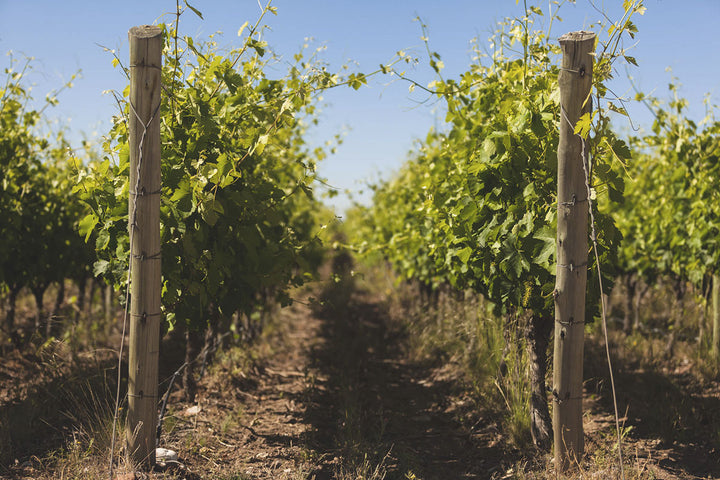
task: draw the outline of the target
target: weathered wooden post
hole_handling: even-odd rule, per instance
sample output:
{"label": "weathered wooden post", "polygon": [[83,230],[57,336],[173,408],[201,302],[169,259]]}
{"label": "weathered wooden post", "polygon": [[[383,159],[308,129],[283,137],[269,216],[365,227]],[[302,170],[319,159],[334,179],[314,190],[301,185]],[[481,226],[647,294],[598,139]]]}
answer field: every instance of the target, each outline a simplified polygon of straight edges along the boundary
{"label": "weathered wooden post", "polygon": [[588,32],[572,32],[559,38],[563,53],[562,66],[559,76],[561,103],[558,157],[557,267],[555,293],[555,327],[554,331],[553,420],[555,459],[556,468],[561,471],[567,469],[572,462],[581,458],[584,448],[582,417],[583,357],[584,330],[588,248],[588,221],[587,192],[584,162],[587,158],[587,146],[578,135],[574,134],[574,126],[582,114],[590,111],[591,105],[589,97],[592,79],[595,34]]}
{"label": "weathered wooden post", "polygon": [[155,462],[155,442],[157,418],[159,342],[161,314],[160,209],[160,159],[161,151],[159,114],[161,83],[162,31],[158,26],[147,26],[132,27],[129,32],[130,60],[129,158],[130,162],[129,228],[131,237],[130,282],[131,295],[130,318],[127,446],[130,459],[134,465],[152,466]]}
{"label": "weathered wooden post", "polygon": [[720,275],[715,273],[712,277],[712,291],[711,295],[712,309],[712,325],[711,352],[714,359],[720,359]]}

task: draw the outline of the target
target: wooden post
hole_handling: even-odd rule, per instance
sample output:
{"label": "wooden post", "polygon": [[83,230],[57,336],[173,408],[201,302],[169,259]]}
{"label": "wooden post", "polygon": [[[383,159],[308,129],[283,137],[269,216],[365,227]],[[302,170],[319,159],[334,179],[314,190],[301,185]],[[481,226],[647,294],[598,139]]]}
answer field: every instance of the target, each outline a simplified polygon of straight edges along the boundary
{"label": "wooden post", "polygon": [[103,298],[105,325],[110,326],[113,319],[113,311],[112,307],[113,301],[113,286],[107,283],[104,287],[104,300]]}
{"label": "wooden post", "polygon": [[587,157],[587,146],[574,132],[574,126],[582,114],[590,111],[590,93],[593,64],[591,53],[594,49],[595,34],[588,32],[574,32],[562,36],[559,40],[563,53],[562,66],[559,76],[561,103],[558,157],[557,267],[555,293],[554,365],[553,386],[553,419],[555,462],[557,470],[563,471],[582,457],[584,446],[582,419],[583,369],[583,351],[588,248],[588,205],[586,181],[583,159]]}
{"label": "wooden post", "polygon": [[159,222],[161,181],[160,174],[160,132],[159,113],[161,82],[162,32],[158,26],[139,26],[129,30],[130,57],[129,159],[130,163],[129,227],[131,234],[131,294],[130,317],[127,444],[130,461],[137,466],[151,467],[155,462],[158,385],[159,337],[161,314],[160,226]]}
{"label": "wooden post", "polygon": [[714,274],[712,277],[712,300],[711,298],[712,306],[712,330],[711,349],[712,357],[717,360],[720,359],[720,275]]}

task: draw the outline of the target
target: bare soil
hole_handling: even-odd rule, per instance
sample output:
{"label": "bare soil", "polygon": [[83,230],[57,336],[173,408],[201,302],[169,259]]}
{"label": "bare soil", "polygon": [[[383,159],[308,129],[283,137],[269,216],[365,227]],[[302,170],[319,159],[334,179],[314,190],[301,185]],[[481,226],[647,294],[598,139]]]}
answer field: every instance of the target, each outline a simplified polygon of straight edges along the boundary
{"label": "bare soil", "polygon": [[[514,448],[503,433],[496,405],[482,405],[471,381],[458,365],[445,358],[417,360],[407,350],[407,334],[381,297],[356,287],[350,279],[299,293],[294,305],[279,312],[279,318],[255,345],[218,352],[215,363],[200,382],[195,404],[184,403],[180,390],[171,395],[160,445],[178,452],[179,462],[151,474],[129,473],[121,467],[115,478],[259,479],[402,479],[409,480],[553,478],[549,457]],[[0,364],[0,448],[13,449],[1,456],[0,479],[107,478],[105,453],[86,448],[87,454],[73,465],[56,452],[72,452],[73,435],[82,430],[69,412],[90,397],[106,405],[114,371],[111,357],[97,353],[68,360],[61,348],[42,358],[28,353],[6,352]],[[720,390],[717,381],[700,381],[686,360],[648,372],[621,357],[616,364],[620,409],[626,429],[624,452],[636,479],[720,479]],[[611,465],[614,425],[603,352],[599,339],[590,339],[587,350],[586,423],[587,452],[595,473],[582,475],[586,478],[605,478],[604,462]],[[181,359],[177,345],[165,345],[166,361],[161,378],[166,380]],[[106,393],[93,396],[83,392],[82,384]],[[19,434],[20,425],[30,426],[30,433]]]}

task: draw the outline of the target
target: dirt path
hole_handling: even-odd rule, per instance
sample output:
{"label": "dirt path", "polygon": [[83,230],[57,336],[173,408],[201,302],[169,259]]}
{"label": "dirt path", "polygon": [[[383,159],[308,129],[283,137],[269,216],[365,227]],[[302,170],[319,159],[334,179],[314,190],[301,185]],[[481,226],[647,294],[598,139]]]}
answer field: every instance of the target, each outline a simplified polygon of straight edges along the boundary
{"label": "dirt path", "polygon": [[[387,472],[387,479],[423,478],[427,480],[457,478],[489,478],[498,470],[503,453],[494,440],[494,427],[474,418],[474,405],[466,393],[467,389],[451,365],[414,362],[406,359],[403,333],[394,329],[385,306],[365,292],[341,284],[327,291],[324,305],[316,312],[322,321],[321,341],[312,352],[313,366],[327,382],[314,398],[308,415],[318,434],[313,437],[313,447],[320,451],[333,451],[343,464],[341,468],[353,478],[374,468]],[[333,478],[333,469],[325,464],[317,478]],[[462,425],[473,425],[470,430]]]}
{"label": "dirt path", "polygon": [[[259,343],[245,349],[234,348],[219,354],[208,375],[201,381],[195,405],[183,402],[181,391],[172,395],[160,445],[178,452],[183,468],[136,478],[226,479],[231,480],[434,480],[519,478],[515,462],[534,458],[512,449],[491,412],[499,409],[479,403],[481,397],[463,376],[460,367],[441,357],[420,362],[408,354],[408,339],[395,313],[377,297],[361,289],[349,278],[337,283],[328,282],[298,296],[298,302],[281,312]],[[694,479],[719,478],[720,468],[713,438],[720,399],[717,389],[697,391],[694,397],[679,375],[642,374],[630,365],[617,362],[617,378],[623,406],[630,402],[628,423],[633,425],[624,448],[642,479]],[[0,469],[0,479],[106,478],[106,447],[93,432],[98,457],[80,457],[59,466],[41,456],[62,448],[70,430],[56,428],[56,435],[46,437],[46,444],[7,469]],[[589,358],[586,372],[599,383],[587,382],[585,429],[589,455],[608,451],[613,424],[606,395],[598,394],[603,375]],[[551,478],[541,465],[528,465],[526,478]],[[595,458],[597,472],[603,472],[602,458]],[[601,354],[588,347],[588,357],[597,358]],[[99,363],[94,369],[107,375],[108,371]],[[63,411],[77,410],[76,406],[62,406]],[[87,379],[86,373],[68,375]]]}
{"label": "dirt path", "polygon": [[[478,403],[456,365],[442,359],[431,362],[413,361],[407,355],[405,334],[380,300],[346,280],[326,287],[313,298],[282,312],[281,328],[270,338],[258,361],[243,370],[229,363],[205,385],[200,401],[203,411],[196,415],[211,435],[205,440],[194,438],[205,446],[191,448],[187,456],[192,470],[204,472],[204,479],[236,472],[244,479],[375,480],[422,480],[514,478],[513,463],[522,458],[503,438],[501,428],[492,420],[491,409]],[[643,431],[642,422],[625,442],[626,455],[630,455],[643,478],[713,478],[718,471],[713,449],[688,442],[663,443],[653,440],[657,435]],[[607,441],[612,421],[606,402],[588,392],[586,426],[590,453]],[[650,398],[638,413],[642,418],[662,410]],[[637,375],[619,367],[621,383],[638,382]],[[710,404],[692,405],[690,410],[702,415]],[[542,476],[543,466],[530,468]]]}
{"label": "dirt path", "polygon": [[178,398],[174,399],[176,407],[169,423],[179,425],[168,432],[167,447],[177,450],[191,472],[198,472],[200,478],[281,479],[305,479],[311,473],[315,459],[306,447],[312,426],[307,420],[308,393],[315,381],[315,375],[309,368],[309,352],[317,341],[321,322],[312,315],[307,305],[297,304],[281,312],[280,328],[269,335],[251,358],[230,356],[220,357],[210,376],[200,384],[196,405],[185,404]]}
{"label": "dirt path", "polygon": [[282,312],[282,328],[274,333],[258,360],[239,366],[236,359],[221,360],[198,394],[198,407],[176,402],[169,424],[173,425],[167,437],[167,447],[179,450],[190,471],[202,473],[202,478],[293,479],[433,479],[491,478],[505,459],[495,426],[474,418],[476,408],[451,366],[422,364],[405,359],[402,332],[393,331],[384,306],[349,284],[339,284],[324,290],[317,301],[298,303]]}

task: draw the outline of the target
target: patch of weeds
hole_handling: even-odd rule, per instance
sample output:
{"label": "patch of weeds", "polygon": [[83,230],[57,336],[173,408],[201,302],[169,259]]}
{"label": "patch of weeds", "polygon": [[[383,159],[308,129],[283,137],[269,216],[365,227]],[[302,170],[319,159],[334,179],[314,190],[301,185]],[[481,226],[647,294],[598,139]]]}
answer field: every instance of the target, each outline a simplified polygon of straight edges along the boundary
{"label": "patch of weeds", "polygon": [[244,409],[242,404],[237,404],[233,410],[225,415],[220,423],[220,434],[225,435],[230,431],[238,426],[244,414]]}
{"label": "patch of weeds", "polygon": [[[392,316],[406,323],[402,329],[408,334],[408,357],[416,359],[459,363],[466,381],[474,387],[473,392],[475,403],[488,413],[500,417],[510,444],[520,449],[525,449],[531,444],[529,407],[530,395],[529,360],[520,317],[501,318],[493,314],[491,305],[479,295],[469,291],[455,291],[447,287],[439,287],[427,294],[418,284],[400,284],[387,301],[391,304]],[[368,288],[372,289],[372,283],[368,283]]]}
{"label": "patch of weeds", "polygon": [[226,476],[223,475],[216,477],[219,480],[251,480],[252,476],[241,473],[233,473]]}
{"label": "patch of weeds", "polygon": [[368,458],[367,453],[361,460],[352,462],[348,465],[340,465],[337,469],[335,479],[338,480],[384,480],[388,472],[385,463],[388,458],[390,453],[389,452],[379,461],[374,461]]}
{"label": "patch of weeds", "polygon": [[6,410],[2,409],[0,412],[0,465],[8,463],[12,460],[14,452],[12,441],[10,433],[10,428]]}
{"label": "patch of weeds", "polygon": [[178,418],[175,414],[175,409],[169,406],[162,420],[162,435],[166,435],[169,436],[173,433],[180,423]]}
{"label": "patch of weeds", "polygon": [[[92,454],[100,456],[105,455],[111,448],[113,429],[113,422],[114,400],[108,385],[103,385],[98,389],[88,383],[78,388],[67,391],[67,396],[74,407],[64,414],[73,423],[73,440],[87,446],[91,450]],[[118,427],[124,425],[124,409],[122,405],[117,423]],[[116,439],[116,443],[120,444],[123,442]],[[120,433],[122,428],[117,428]]]}

